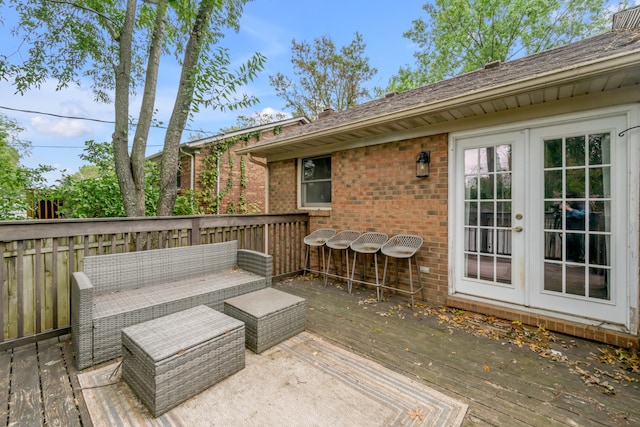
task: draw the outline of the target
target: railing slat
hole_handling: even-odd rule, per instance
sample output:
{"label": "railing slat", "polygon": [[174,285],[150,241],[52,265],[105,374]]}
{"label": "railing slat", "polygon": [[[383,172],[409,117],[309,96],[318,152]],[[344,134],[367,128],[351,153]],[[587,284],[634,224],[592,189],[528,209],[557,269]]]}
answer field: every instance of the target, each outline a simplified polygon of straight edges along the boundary
{"label": "railing slat", "polygon": [[58,254],[59,238],[53,238],[53,247],[51,267],[51,297],[52,317],[53,329],[58,329],[58,279]]}
{"label": "railing slat", "polygon": [[5,338],[5,316],[7,312],[7,304],[5,304],[5,298],[7,295],[7,287],[4,283],[8,283],[8,276],[6,264],[9,262],[5,260],[5,244],[3,241],[0,245],[0,257],[2,261],[0,264],[0,333],[0,342],[4,342]]}
{"label": "railing slat", "polygon": [[17,307],[17,332],[18,336],[24,336],[24,288],[23,265],[24,259],[23,255],[24,251],[24,241],[17,241],[17,248],[16,271],[16,285]]}
{"label": "railing slat", "polygon": [[35,242],[35,304],[35,332],[39,334],[42,330],[42,294],[44,287],[44,264],[42,256],[42,239],[36,239]]}

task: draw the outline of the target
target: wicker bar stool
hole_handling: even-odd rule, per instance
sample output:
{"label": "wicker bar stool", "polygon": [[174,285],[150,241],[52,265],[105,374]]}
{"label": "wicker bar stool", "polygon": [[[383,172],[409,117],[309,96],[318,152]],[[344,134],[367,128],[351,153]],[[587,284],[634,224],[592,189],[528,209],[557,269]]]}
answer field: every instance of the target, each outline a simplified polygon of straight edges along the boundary
{"label": "wicker bar stool", "polygon": [[[307,271],[312,273],[325,274],[325,258],[324,249],[326,241],[336,234],[336,230],[327,228],[320,228],[305,237],[304,242],[306,247],[305,262],[303,270],[304,275]],[[318,251],[318,270],[311,269],[310,250],[311,247],[316,247]],[[322,262],[322,268],[320,271],[320,262]],[[322,261],[319,260],[321,256]]]}
{"label": "wicker bar stool", "polygon": [[[377,253],[383,245],[388,240],[388,235],[384,233],[374,232],[367,232],[362,234],[354,241],[350,245],[351,250],[354,252],[352,267],[351,278],[348,284],[348,291],[351,293],[353,281],[356,282],[375,286],[378,300],[380,300],[380,285],[378,271]],[[356,258],[358,253],[362,254],[366,260],[366,254],[372,254],[375,272],[375,283],[366,281],[366,265],[363,272],[362,280],[355,280]]]}
{"label": "wicker bar stool", "polygon": [[[349,252],[350,244],[359,237],[361,233],[359,231],[347,230],[339,232],[335,235],[326,241],[326,245],[329,249],[326,268],[324,285],[327,285],[328,276],[339,278],[347,281],[348,289],[350,288],[349,278],[350,280],[349,257]],[[331,257],[333,249],[340,251],[344,251],[346,267],[346,274],[342,275],[337,274],[338,272],[338,266],[336,266],[336,273],[334,274],[330,273]]]}
{"label": "wicker bar stool", "polygon": [[[420,236],[402,234],[391,237],[382,247],[381,251],[385,256],[385,260],[384,269],[381,287],[381,293],[385,288],[395,290],[399,292],[406,293],[411,295],[411,307],[414,308],[414,295],[420,291],[424,300],[424,289],[421,282],[419,265],[418,264],[416,254],[423,244],[423,240]],[[399,259],[407,259],[408,263],[409,283],[409,290],[399,288],[398,273],[398,263]],[[396,258],[396,280],[394,286],[386,284],[386,279],[387,265],[389,257]],[[415,260],[419,288],[414,290],[413,283],[411,259]]]}

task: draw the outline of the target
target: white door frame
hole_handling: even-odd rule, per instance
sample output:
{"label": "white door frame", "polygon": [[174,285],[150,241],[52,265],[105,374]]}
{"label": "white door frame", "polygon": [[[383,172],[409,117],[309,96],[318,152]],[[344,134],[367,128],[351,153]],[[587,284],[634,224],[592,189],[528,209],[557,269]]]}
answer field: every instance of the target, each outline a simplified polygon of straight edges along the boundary
{"label": "white door frame", "polygon": [[[618,133],[630,127],[640,125],[640,107],[636,105],[628,105],[560,116],[547,119],[539,119],[507,125],[449,134],[449,294],[476,301],[482,301],[496,305],[512,308],[587,324],[597,325],[634,334],[638,333],[638,283],[639,205],[640,179],[639,165],[640,157],[640,129],[631,130],[619,138]],[[615,130],[612,139],[626,158],[627,192],[626,209],[626,236],[618,236],[617,245],[623,249],[618,252],[618,256],[625,256],[625,266],[619,277],[623,276],[627,286],[620,289],[624,294],[625,302],[621,308],[624,312],[621,323],[603,323],[599,320],[564,312],[555,307],[547,308],[530,308],[531,282],[538,279],[532,268],[526,268],[525,277],[527,289],[522,305],[461,293],[455,279],[462,276],[459,270],[465,267],[457,260],[460,242],[456,241],[459,213],[464,207],[460,205],[459,195],[456,190],[460,185],[456,167],[458,152],[457,141],[467,138],[516,131],[524,132],[528,141],[529,130],[572,123],[580,121],[601,119],[615,116],[624,116],[626,124],[624,128]],[[525,190],[529,195],[536,192],[531,187],[531,183],[527,182]],[[527,141],[525,150],[530,150],[531,144]],[[527,214],[532,210],[529,206],[525,206]],[[527,159],[533,153],[527,152]],[[531,171],[524,172],[530,177]],[[526,161],[525,169],[530,165]]]}

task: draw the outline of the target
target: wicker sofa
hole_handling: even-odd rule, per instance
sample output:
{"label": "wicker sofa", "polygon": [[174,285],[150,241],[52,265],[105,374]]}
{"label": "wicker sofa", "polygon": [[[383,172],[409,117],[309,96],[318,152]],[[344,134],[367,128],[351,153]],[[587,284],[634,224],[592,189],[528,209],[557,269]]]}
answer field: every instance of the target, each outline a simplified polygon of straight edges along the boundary
{"label": "wicker sofa", "polygon": [[121,329],[125,327],[204,304],[218,311],[223,311],[224,300],[271,286],[272,266],[271,256],[257,252],[237,248],[237,241],[106,255],[90,256],[85,258],[83,271],[73,273],[71,296],[71,322],[73,346],[77,365],[80,370],[117,357],[121,354]]}

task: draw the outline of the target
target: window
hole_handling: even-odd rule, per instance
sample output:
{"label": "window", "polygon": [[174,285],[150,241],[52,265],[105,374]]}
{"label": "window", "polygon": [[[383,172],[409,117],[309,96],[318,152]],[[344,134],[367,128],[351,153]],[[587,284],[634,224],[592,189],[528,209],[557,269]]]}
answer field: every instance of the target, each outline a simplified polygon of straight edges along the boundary
{"label": "window", "polygon": [[325,156],[301,159],[300,163],[301,203],[302,207],[331,207],[331,156]]}

